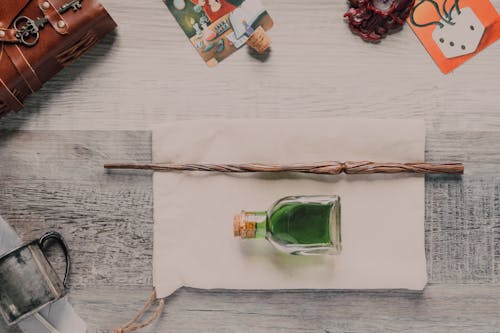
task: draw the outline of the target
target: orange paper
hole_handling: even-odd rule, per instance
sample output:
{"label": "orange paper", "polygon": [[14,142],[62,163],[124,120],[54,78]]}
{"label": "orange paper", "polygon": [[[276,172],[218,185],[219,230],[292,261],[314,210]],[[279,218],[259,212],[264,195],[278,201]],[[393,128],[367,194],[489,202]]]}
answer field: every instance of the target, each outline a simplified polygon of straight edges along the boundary
{"label": "orange paper", "polygon": [[[408,23],[443,73],[447,74],[477,54],[500,38],[500,17],[492,4],[487,0],[463,0],[457,1],[435,0],[418,0],[414,9],[408,19]],[[441,16],[446,18],[446,14],[443,8],[443,3],[445,3],[446,12],[452,12],[455,19],[458,15],[458,11],[453,7],[457,2],[460,9],[470,8],[485,27],[484,33],[476,50],[472,53],[450,58],[446,57],[432,36],[435,29],[440,29],[439,24],[432,24],[425,27],[418,26],[412,23],[412,14],[414,22],[420,24],[424,24],[432,22],[443,22]],[[452,24],[454,19],[451,19]]]}

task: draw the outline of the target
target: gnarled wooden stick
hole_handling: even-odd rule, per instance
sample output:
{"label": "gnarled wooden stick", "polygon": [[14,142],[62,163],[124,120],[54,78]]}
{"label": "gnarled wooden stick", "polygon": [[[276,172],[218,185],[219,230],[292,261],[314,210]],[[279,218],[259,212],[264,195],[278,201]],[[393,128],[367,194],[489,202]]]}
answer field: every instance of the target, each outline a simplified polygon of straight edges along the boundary
{"label": "gnarled wooden stick", "polygon": [[463,164],[459,163],[431,164],[433,163],[379,163],[367,161],[355,162],[344,162],[331,161],[302,164],[282,165],[253,163],[235,164],[198,164],[194,163],[182,164],[136,164],[120,163],[104,164],[105,169],[129,169],[150,170],[163,172],[176,171],[207,171],[227,173],[275,172],[294,172],[316,174],[322,174],[337,175],[343,173],[347,174],[402,173],[431,174],[463,174],[464,170]]}

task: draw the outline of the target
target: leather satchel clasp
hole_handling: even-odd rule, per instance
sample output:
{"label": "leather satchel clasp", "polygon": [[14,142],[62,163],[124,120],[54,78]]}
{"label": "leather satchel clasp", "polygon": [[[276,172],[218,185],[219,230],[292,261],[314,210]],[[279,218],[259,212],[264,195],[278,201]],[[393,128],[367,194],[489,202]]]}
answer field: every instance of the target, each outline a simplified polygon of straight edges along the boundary
{"label": "leather satchel clasp", "polygon": [[24,107],[22,103],[26,97],[40,89],[43,84],[72,61],[78,58],[98,41],[115,28],[116,24],[100,3],[96,0],[0,0],[0,117],[11,111],[17,111]]}
{"label": "leather satchel clasp", "polygon": [[42,15],[31,18],[26,16],[19,16],[24,7],[30,1],[21,2],[24,6],[12,4],[4,0],[0,0],[0,42],[13,43],[19,43],[25,46],[31,47],[37,44],[40,36],[39,32],[46,24],[50,24],[55,31],[63,36],[70,32],[70,25],[63,15],[66,12],[72,9],[76,12],[82,7],[82,0],[69,0],[65,3],[64,0],[35,0]]}
{"label": "leather satchel clasp", "polygon": [[38,0],[39,7],[43,14],[48,20],[51,25],[58,33],[63,34],[68,34],[69,30],[69,26],[63,17],[59,12],[59,8],[54,5],[52,0]]}

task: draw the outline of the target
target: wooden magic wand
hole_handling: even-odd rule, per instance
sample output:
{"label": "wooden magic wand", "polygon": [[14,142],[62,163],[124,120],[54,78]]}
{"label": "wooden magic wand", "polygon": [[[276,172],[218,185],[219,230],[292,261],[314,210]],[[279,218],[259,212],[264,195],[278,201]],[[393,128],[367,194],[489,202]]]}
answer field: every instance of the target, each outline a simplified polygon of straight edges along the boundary
{"label": "wooden magic wand", "polygon": [[358,174],[366,174],[383,173],[387,174],[402,173],[425,174],[463,174],[464,170],[464,165],[460,163],[446,163],[442,164],[422,163],[379,163],[367,161],[354,162],[350,161],[346,162],[329,161],[323,162],[285,165],[273,164],[248,163],[238,164],[199,164],[195,163],[177,164],[141,164],[119,163],[112,163],[103,165],[107,169],[123,169],[150,170],[163,172],[182,171],[200,171],[230,173],[277,172],[295,172],[313,174],[318,174],[337,175],[343,173],[351,175]]}

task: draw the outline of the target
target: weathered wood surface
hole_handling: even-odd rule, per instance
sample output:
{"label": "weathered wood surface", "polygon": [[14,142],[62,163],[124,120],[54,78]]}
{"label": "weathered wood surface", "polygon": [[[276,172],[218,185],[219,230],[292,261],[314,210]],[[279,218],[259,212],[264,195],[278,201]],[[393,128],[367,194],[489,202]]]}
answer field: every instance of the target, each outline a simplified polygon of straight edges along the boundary
{"label": "weathered wood surface", "polygon": [[[444,333],[498,333],[500,329],[500,317],[497,312],[500,307],[500,287],[488,285],[435,285],[427,287],[423,293],[397,291],[383,292],[338,292],[334,291],[268,292],[208,291],[189,289],[182,289],[168,298],[166,308],[162,316],[154,325],[141,331],[145,333],[172,332],[191,332],[252,333],[256,332],[271,333],[277,332],[320,333],[373,332]],[[70,299],[76,310],[89,324],[89,333],[104,333],[128,320],[135,314],[134,310],[142,307],[150,292],[146,287],[124,288],[100,287],[73,290]],[[9,329],[7,333],[22,333],[15,329]],[[0,322],[0,333],[3,327]]]}
{"label": "weathered wood surface", "polygon": [[[485,172],[467,172],[463,177],[437,176],[426,177],[426,234],[429,280],[433,285],[422,294],[409,292],[296,292],[290,293],[181,291],[168,300],[168,308],[160,323],[148,331],[192,332],[202,328],[208,331],[243,332],[255,329],[265,332],[294,331],[333,332],[414,331],[493,332],[500,330],[500,205],[500,169],[493,166],[481,168],[480,165],[496,164],[497,156],[485,152],[466,164],[467,169],[480,168]],[[100,331],[120,323],[135,311],[147,297],[147,286],[151,285],[152,223],[152,184],[149,172],[105,171],[101,166],[106,162],[117,160],[139,162],[150,162],[151,133],[144,131],[8,131],[0,134],[0,212],[27,240],[49,229],[62,230],[72,249],[74,264],[70,282],[73,288],[72,299],[78,310],[94,329]],[[499,148],[498,132],[489,131],[473,138],[462,133],[444,133],[438,138],[429,138],[428,147],[439,146],[444,150],[448,145],[443,137],[452,137],[454,142],[476,144],[485,141]]]}
{"label": "weathered wood surface", "polygon": [[[471,332],[500,332],[500,120],[498,91],[500,43],[494,45],[452,74],[443,76],[408,28],[376,45],[363,43],[349,32],[341,17],[346,7],[344,1],[321,0],[307,1],[298,0],[264,1],[275,19],[276,27],[271,32],[273,51],[265,61],[251,57],[247,51],[241,51],[214,69],[206,68],[175,23],[160,0],[129,1],[102,0],[120,26],[118,32],[93,49],[74,65],[59,74],[27,102],[27,109],[0,121],[0,212],[27,240],[49,229],[62,230],[71,246],[74,260],[71,301],[94,331],[102,332],[125,321],[142,306],[151,286],[152,226],[152,184],[149,172],[105,172],[102,163],[115,161],[146,163],[151,161],[150,127],[164,120],[210,118],[287,118],[332,117],[425,118],[427,126],[427,158],[428,162],[460,161],[465,163],[467,173],[462,177],[426,177],[426,246],[430,286],[422,293],[394,292],[243,292],[181,290],[168,299],[166,312],[158,323],[146,332]],[[0,332],[18,332],[0,325]]]}
{"label": "weathered wood surface", "polygon": [[[450,75],[442,75],[410,29],[406,27],[402,32],[391,36],[378,45],[364,43],[350,32],[342,17],[347,7],[344,0],[295,0],[263,1],[276,22],[270,34],[273,40],[272,52],[265,62],[252,58],[246,50],[242,50],[212,70],[205,66],[160,0],[127,1],[119,0],[102,0],[119,25],[117,32],[93,49],[75,64],[50,81],[35,97],[29,99],[26,110],[1,123],[0,128],[21,127],[25,129],[144,129],[163,120],[224,117],[238,118],[255,117],[287,118],[292,117],[358,116],[367,117],[426,117],[432,130],[490,129],[498,131],[498,62],[500,43],[495,44]],[[496,7],[500,9],[500,0],[492,0]]]}
{"label": "weathered wood surface", "polygon": [[[500,286],[441,285],[428,287],[423,293],[393,292],[335,292],[329,291],[305,292],[229,292],[182,289],[168,299],[166,311],[157,324],[144,332],[270,332],[316,332],[320,333],[347,332],[408,332],[419,333],[458,332],[498,333],[500,329]],[[87,318],[92,330],[96,327],[109,327],[130,317],[130,307],[123,308],[117,301],[131,302],[135,307],[140,307],[149,290],[138,291],[97,289],[102,298],[109,300],[99,302],[95,308],[89,308],[87,304],[95,304],[94,298],[88,290],[76,290],[74,303],[77,311]],[[100,316],[92,318],[97,309]]]}

